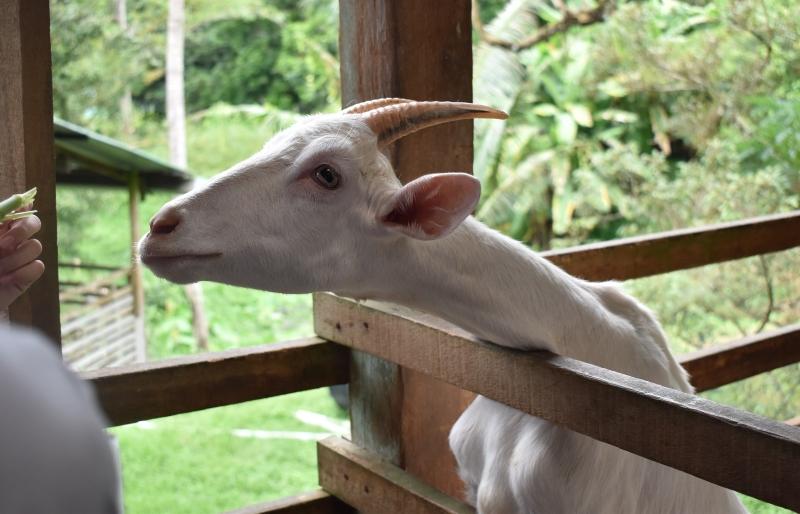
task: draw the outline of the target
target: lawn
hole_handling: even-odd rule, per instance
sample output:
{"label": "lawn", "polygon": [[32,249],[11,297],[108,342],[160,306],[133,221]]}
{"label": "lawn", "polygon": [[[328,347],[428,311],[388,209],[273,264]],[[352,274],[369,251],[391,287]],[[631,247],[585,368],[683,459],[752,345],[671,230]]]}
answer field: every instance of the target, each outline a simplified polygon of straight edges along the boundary
{"label": "lawn", "polygon": [[[346,430],[346,413],[335,405],[326,388],[274,398],[143,422],[111,429],[118,439],[121,447],[125,505],[127,514],[194,514],[217,513],[315,488],[317,484],[315,446],[314,438]],[[309,413],[327,416],[317,423]]]}

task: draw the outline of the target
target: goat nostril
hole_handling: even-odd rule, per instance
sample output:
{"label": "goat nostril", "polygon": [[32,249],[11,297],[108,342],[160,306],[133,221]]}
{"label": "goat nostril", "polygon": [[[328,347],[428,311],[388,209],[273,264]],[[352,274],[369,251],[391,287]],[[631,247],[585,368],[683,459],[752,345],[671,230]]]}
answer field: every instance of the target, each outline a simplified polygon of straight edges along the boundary
{"label": "goat nostril", "polygon": [[156,215],[150,222],[150,230],[152,234],[168,234],[174,231],[180,222],[180,218],[176,213],[170,212]]}

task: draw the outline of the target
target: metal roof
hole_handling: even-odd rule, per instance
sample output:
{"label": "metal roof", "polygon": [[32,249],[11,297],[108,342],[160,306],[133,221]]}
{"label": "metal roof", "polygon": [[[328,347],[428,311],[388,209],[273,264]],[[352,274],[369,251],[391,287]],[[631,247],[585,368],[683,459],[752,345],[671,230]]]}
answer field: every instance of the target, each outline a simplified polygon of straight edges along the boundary
{"label": "metal roof", "polygon": [[58,118],[54,118],[54,136],[56,156],[56,178],[58,183],[127,187],[131,175],[139,175],[142,191],[155,189],[178,190],[190,189],[195,177],[188,171],[174,166],[147,153],[129,146],[122,142],[102,135]]}

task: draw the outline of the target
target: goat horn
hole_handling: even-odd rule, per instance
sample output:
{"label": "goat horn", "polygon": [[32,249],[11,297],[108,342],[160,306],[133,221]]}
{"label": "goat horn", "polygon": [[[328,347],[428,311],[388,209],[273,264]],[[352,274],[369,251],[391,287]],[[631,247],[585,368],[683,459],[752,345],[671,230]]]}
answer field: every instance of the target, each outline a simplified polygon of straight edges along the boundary
{"label": "goat horn", "polygon": [[342,114],[360,114],[382,107],[396,104],[414,102],[411,100],[400,98],[381,98],[366,101],[355,104],[346,108],[341,111]]}
{"label": "goat horn", "polygon": [[419,130],[448,122],[468,119],[481,118],[506,119],[508,115],[501,111],[483,105],[461,102],[434,102],[412,101],[383,106],[374,109],[362,114],[363,119],[376,135],[378,139],[379,146],[385,146],[401,138]]}

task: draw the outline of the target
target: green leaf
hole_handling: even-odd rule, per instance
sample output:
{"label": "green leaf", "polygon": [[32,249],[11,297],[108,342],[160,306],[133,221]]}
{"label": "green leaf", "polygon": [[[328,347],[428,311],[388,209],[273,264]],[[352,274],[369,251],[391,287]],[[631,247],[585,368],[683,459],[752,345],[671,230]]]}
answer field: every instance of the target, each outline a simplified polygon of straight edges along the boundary
{"label": "green leaf", "polygon": [[564,113],[562,113],[556,116],[556,138],[562,145],[570,146],[574,143],[577,135],[578,128],[577,124],[571,115]]}
{"label": "green leaf", "polygon": [[571,190],[567,189],[563,193],[554,195],[553,202],[553,232],[560,235],[566,234],[573,219],[573,217],[577,205],[575,201],[574,194]]}
{"label": "green leaf", "polygon": [[632,112],[616,109],[606,109],[598,114],[599,118],[605,121],[609,121],[617,123],[635,123],[639,118],[637,114]]}
{"label": "green leaf", "polygon": [[542,117],[550,117],[555,116],[563,112],[558,108],[552,104],[545,103],[536,105],[531,111],[536,115]]}
{"label": "green leaf", "polygon": [[570,113],[577,124],[584,127],[593,127],[593,117],[591,112],[586,105],[578,104],[568,104],[567,109]]}
{"label": "green leaf", "polygon": [[609,96],[615,98],[620,98],[624,97],[628,95],[628,90],[621,84],[617,81],[613,79],[608,79],[599,85],[599,90]]}

